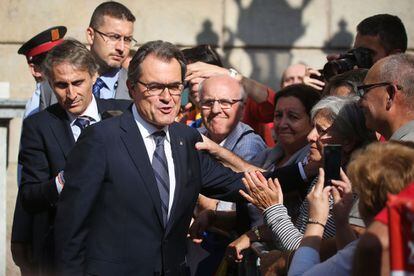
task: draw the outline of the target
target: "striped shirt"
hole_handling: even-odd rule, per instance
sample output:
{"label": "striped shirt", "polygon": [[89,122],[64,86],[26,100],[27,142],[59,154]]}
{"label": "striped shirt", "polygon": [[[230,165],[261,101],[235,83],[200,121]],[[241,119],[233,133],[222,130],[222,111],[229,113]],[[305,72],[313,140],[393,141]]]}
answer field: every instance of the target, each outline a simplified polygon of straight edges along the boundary
{"label": "striped shirt", "polygon": [[[292,218],[288,215],[287,208],[282,204],[278,204],[268,207],[264,212],[264,222],[271,230],[277,245],[278,249],[283,251],[294,250],[298,248],[301,242],[302,238],[307,226],[307,222],[309,218],[308,207],[310,206],[306,198],[300,206],[300,213],[298,218],[294,224],[291,219]],[[332,215],[333,199],[331,195],[329,198],[329,213],[323,236],[324,239],[335,236],[335,223]],[[317,181],[317,177],[311,184],[308,190],[308,194]]]}

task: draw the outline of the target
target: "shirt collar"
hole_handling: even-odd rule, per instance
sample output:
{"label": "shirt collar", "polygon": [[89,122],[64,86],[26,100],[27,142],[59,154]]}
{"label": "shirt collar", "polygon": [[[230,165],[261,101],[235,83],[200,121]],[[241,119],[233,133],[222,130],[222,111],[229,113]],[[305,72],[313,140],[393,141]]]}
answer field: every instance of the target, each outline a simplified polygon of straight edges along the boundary
{"label": "shirt collar", "polygon": [[73,125],[74,121],[79,117],[87,117],[94,121],[95,122],[99,122],[101,119],[98,111],[97,104],[97,103],[94,96],[92,96],[92,99],[85,111],[80,115],[78,116],[75,115],[66,110],[66,112],[67,114],[71,125]]}
{"label": "shirt collar", "polygon": [[392,135],[390,138],[390,140],[403,140],[404,136],[405,136],[410,133],[411,133],[414,128],[414,120],[412,120],[402,126],[394,133]]}
{"label": "shirt collar", "polygon": [[115,90],[117,85],[118,78],[120,70],[120,68],[116,68],[116,69],[111,70],[100,76],[100,78],[105,84],[107,88],[111,90]]}
{"label": "shirt collar", "polygon": [[139,130],[143,138],[148,138],[155,132],[163,130],[166,134],[166,139],[168,142],[170,141],[169,130],[168,126],[163,127],[165,128],[159,129],[155,127],[155,126],[143,119],[141,115],[139,113],[135,104],[133,104],[132,108],[132,112],[136,123],[137,123]]}

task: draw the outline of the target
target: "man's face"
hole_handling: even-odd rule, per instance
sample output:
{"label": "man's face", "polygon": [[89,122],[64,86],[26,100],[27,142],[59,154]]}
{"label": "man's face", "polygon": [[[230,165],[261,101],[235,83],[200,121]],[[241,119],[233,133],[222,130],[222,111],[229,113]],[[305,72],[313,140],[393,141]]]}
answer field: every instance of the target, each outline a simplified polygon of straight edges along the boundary
{"label": "man's face", "polygon": [[[363,97],[360,98],[359,104],[363,111],[365,116],[366,126],[370,129],[381,133],[382,126],[387,119],[387,109],[386,107],[388,98],[388,94],[386,90],[387,86],[380,86],[367,90]],[[373,65],[373,67],[368,71],[367,77],[364,80],[364,84],[371,84],[384,82],[379,78],[379,69],[381,61]]]}
{"label": "man's face", "polygon": [[[237,81],[225,76],[216,76],[203,81],[202,92],[200,96],[201,112],[203,123],[208,131],[210,138],[219,143],[226,138],[235,127],[241,118],[243,110],[243,103],[239,100],[241,100],[240,92],[241,88]],[[218,101],[226,101],[233,104],[226,107],[219,103]],[[207,102],[213,103],[208,107],[202,104]]]}
{"label": "man's face", "polygon": [[49,82],[56,95],[58,102],[64,109],[77,116],[82,114],[86,110],[92,99],[92,87],[95,80],[89,73],[87,70],[77,68],[68,62],[64,62],[53,66],[52,71],[52,76]]}
{"label": "man's face", "polygon": [[306,73],[306,66],[302,64],[294,64],[296,65],[289,66],[285,71],[283,75],[282,83],[281,84],[281,88],[287,87],[287,86],[295,84],[301,84]]}
{"label": "man's face", "polygon": [[[128,84],[135,104],[137,107],[138,111],[144,120],[159,128],[162,128],[173,123],[178,113],[180,106],[181,95],[172,95],[168,89],[164,89],[162,93],[158,96],[150,95],[145,86],[139,82],[135,84]],[[141,76],[139,79],[140,82],[148,84],[165,84],[182,83],[180,63],[175,59],[168,61],[162,60],[151,54],[144,59],[144,60],[141,64]]]}
{"label": "man's face", "polygon": [[[98,60],[98,63],[106,69],[116,68],[120,68],[123,62],[128,56],[131,44],[125,43],[124,37],[132,37],[133,33],[133,22],[112,17],[105,15],[103,17],[102,24],[94,30],[91,26],[87,30],[87,39],[91,47],[91,51]],[[122,37],[117,41],[111,41],[107,35],[118,35]]]}
{"label": "man's face", "polygon": [[378,35],[374,36],[368,35],[360,35],[358,32],[355,40],[354,47],[354,48],[363,47],[369,49],[373,52],[372,59],[373,57],[373,63],[377,62],[378,60],[387,56],[388,56],[388,54],[384,47],[382,45],[380,39]]}

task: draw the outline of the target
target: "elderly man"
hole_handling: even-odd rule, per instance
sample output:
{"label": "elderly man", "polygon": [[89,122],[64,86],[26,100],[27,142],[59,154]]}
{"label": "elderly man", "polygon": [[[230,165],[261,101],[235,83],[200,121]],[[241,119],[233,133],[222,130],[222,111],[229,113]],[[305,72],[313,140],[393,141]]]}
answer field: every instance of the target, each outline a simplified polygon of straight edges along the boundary
{"label": "elderly man", "polygon": [[[361,97],[360,104],[364,111],[366,118],[366,126],[378,132],[387,139],[394,140],[410,141],[414,142],[414,88],[413,84],[414,66],[414,56],[406,54],[395,54],[382,59],[375,63],[368,73],[364,81],[364,85],[359,87],[359,91]],[[360,243],[357,249],[357,256],[355,265],[357,273],[369,273],[365,268],[372,267],[378,268],[378,263],[381,263],[381,274],[389,274],[389,255],[388,248],[389,244],[388,235],[388,218],[386,210],[378,215],[375,220],[368,229],[366,234],[361,237]],[[375,272],[379,274],[379,270]]]}
{"label": "elderly man", "polygon": [[[82,131],[86,126],[99,122],[103,113],[108,110],[121,109],[126,109],[131,102],[127,101],[103,100],[95,99],[92,94],[92,86],[94,82],[97,68],[95,61],[89,50],[80,42],[73,40],[66,40],[51,50],[43,64],[42,69],[59,102],[42,111],[31,116],[24,120],[23,125],[19,158],[19,163],[22,167],[22,174],[13,226],[12,247],[17,243],[27,242],[31,243],[32,251],[28,252],[31,257],[31,262],[27,263],[16,261],[22,268],[22,273],[28,272],[34,275],[48,275],[54,273],[53,231],[54,215],[59,194],[63,187],[62,176],[59,172],[64,168],[68,154]],[[32,223],[30,228],[21,223],[28,215],[31,216]]]}
{"label": "elderly man", "polygon": [[261,137],[254,133],[253,129],[240,121],[242,117],[244,105],[246,99],[246,95],[243,88],[239,82],[229,76],[223,75],[217,75],[209,78],[203,81],[199,90],[200,98],[201,113],[204,127],[200,128],[200,132],[215,142],[232,151],[246,160],[251,160],[255,155],[266,147]]}
{"label": "elderly man", "polygon": [[[261,137],[255,133],[251,127],[245,124],[240,121],[243,115],[246,96],[245,92],[241,84],[233,78],[227,75],[217,75],[204,80],[199,87],[199,95],[203,127],[199,128],[200,132],[218,144],[231,151],[245,160],[250,160],[267,147]],[[196,275],[213,275],[223,256],[226,247],[231,240],[216,232],[208,232],[208,236],[203,241],[203,248],[207,248],[210,254],[208,258],[204,258],[198,265],[197,271],[195,267],[200,260],[194,257],[193,252],[199,252],[200,248],[194,250],[194,245],[190,245],[188,258]],[[198,212],[206,208],[202,213],[198,214],[198,218],[202,218],[204,212],[208,212],[208,210],[231,211],[236,209],[234,203],[214,200],[200,195],[198,202],[199,205]],[[200,221],[196,220],[196,224]]]}
{"label": "elderly man", "polygon": [[378,61],[369,71],[364,81],[364,85],[358,87],[361,99],[360,104],[364,111],[367,127],[378,132],[387,139],[398,140],[414,141],[414,88],[412,84],[414,69],[414,55],[399,54],[392,55]]}
{"label": "elderly man", "polygon": [[212,159],[208,154],[195,150],[195,143],[202,139],[196,130],[174,121],[180,107],[180,100],[186,68],[183,55],[177,47],[168,42],[152,41],[141,46],[130,63],[128,74],[128,86],[134,102],[130,109],[119,116],[87,128],[70,154],[65,169],[65,186],[59,199],[55,228],[55,243],[61,272],[66,275],[90,274],[95,275],[185,275],[187,271],[185,257],[187,232],[198,194],[202,192],[208,196],[232,200],[240,200],[238,190],[242,188],[240,176]]}

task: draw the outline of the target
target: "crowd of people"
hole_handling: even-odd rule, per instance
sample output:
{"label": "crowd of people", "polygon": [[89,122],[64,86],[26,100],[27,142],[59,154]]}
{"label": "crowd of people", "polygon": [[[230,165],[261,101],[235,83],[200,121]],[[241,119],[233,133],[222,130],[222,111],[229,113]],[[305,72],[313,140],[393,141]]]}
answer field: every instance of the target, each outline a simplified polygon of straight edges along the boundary
{"label": "crowd of people", "polygon": [[74,39],[65,39],[66,27],[58,26],[45,30],[25,43],[17,52],[26,56],[28,66],[36,82],[36,90],[26,106],[19,156],[19,191],[16,201],[11,242],[13,259],[23,275],[336,275],[388,274],[395,268],[390,264],[395,256],[393,234],[409,238],[397,239],[402,253],[397,256],[404,259],[412,234],[389,229],[395,217],[389,215],[389,194],[395,195],[409,218],[413,198],[414,172],[414,56],[407,54],[407,33],[398,16],[383,14],[370,16],[359,23],[353,49],[345,54],[330,55],[323,71],[301,63],[289,66],[283,73],[278,91],[240,74],[236,69],[224,67],[218,53],[208,44],[180,50],[175,44],[159,40],[147,42],[134,51],[136,41],[133,36],[135,17],[125,5],[113,1],[100,4],[93,13],[86,34],[89,48]]}

